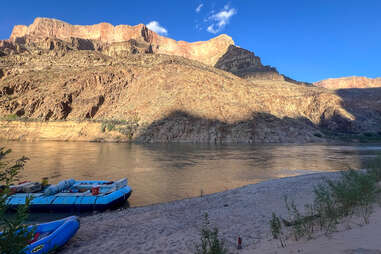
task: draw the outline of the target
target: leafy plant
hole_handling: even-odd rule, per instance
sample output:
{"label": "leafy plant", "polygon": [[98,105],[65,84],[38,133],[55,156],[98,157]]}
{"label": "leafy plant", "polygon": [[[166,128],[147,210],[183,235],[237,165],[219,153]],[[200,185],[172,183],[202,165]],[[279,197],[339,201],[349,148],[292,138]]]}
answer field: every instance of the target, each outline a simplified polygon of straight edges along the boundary
{"label": "leafy plant", "polygon": [[207,212],[206,214],[205,212],[203,226],[201,230],[201,242],[200,244],[196,246],[196,254],[224,254],[228,253],[228,252],[227,248],[223,245],[225,245],[224,240],[219,238],[219,232],[217,228],[210,229],[210,224],[208,216]]}
{"label": "leafy plant", "polygon": [[3,146],[0,149],[0,184],[2,184],[0,192],[0,228],[2,232],[0,235],[0,253],[5,254],[20,254],[32,238],[33,234],[33,231],[27,229],[27,226],[23,224],[28,216],[28,206],[31,199],[26,199],[26,205],[18,207],[16,215],[10,217],[5,215],[8,208],[7,201],[8,197],[12,194],[10,187],[12,183],[16,180],[17,176],[24,167],[24,165],[29,158],[23,157],[14,161],[4,161],[5,157],[12,151],[10,149],[6,150]]}

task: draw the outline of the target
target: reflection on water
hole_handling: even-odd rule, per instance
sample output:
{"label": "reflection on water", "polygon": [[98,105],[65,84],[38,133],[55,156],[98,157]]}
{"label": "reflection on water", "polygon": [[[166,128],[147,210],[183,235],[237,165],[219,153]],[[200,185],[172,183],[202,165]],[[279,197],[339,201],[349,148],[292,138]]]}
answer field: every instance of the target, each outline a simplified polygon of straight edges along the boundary
{"label": "reflection on water", "polygon": [[381,145],[349,145],[345,146],[325,145],[223,145],[219,146],[186,144],[148,145],[105,143],[67,142],[37,142],[33,143],[11,142],[3,142],[2,146],[13,149],[12,157],[19,157],[25,155],[30,158],[22,175],[22,180],[40,181],[42,177],[48,176],[51,183],[56,183],[61,180],[71,178],[83,180],[89,179],[115,180],[127,176],[134,191],[129,201],[131,206],[138,206],[198,196],[202,193],[208,194],[270,179],[322,171],[330,171],[341,170],[351,167],[356,169],[361,168],[364,162],[381,151]]}

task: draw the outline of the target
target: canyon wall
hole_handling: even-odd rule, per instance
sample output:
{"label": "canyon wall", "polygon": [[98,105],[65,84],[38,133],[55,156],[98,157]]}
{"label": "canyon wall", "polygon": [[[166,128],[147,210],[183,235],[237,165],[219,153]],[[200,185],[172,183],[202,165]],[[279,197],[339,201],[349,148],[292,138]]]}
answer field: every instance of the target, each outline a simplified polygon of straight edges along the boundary
{"label": "canyon wall", "polygon": [[135,26],[123,25],[114,26],[108,23],[103,23],[92,25],[73,25],[56,19],[44,18],[36,18],[32,24],[28,26],[22,25],[15,26],[10,37],[10,42],[22,42],[26,40],[37,41],[47,38],[54,38],[66,41],[70,41],[75,38],[97,41],[108,45],[133,40],[150,44],[154,53],[174,55],[185,57],[194,60],[210,65],[214,65],[218,60],[226,51],[229,45],[234,45],[232,38],[224,34],[207,41],[202,41],[191,43],[183,41],[177,41],[160,35],[148,29],[145,25],[141,24]]}
{"label": "canyon wall", "polygon": [[330,89],[337,89],[356,88],[372,88],[381,87],[381,78],[374,78],[360,77],[354,76],[352,77],[332,78],[313,83],[316,86],[322,87]]}

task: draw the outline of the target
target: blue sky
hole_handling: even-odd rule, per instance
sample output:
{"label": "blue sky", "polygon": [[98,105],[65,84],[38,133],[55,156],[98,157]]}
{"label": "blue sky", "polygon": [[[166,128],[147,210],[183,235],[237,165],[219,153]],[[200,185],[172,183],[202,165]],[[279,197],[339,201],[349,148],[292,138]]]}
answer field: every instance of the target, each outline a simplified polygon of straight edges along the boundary
{"label": "blue sky", "polygon": [[271,1],[257,0],[204,1],[200,0],[169,0],[143,1],[121,0],[98,1],[70,0],[63,1],[49,0],[22,0],[16,1],[2,0],[0,20],[0,39],[8,38],[14,25],[19,24],[31,24],[35,17],[48,17],[60,19],[70,23],[83,25],[107,22],[115,25],[120,24],[136,25],[140,23],[149,24],[151,28],[156,29],[167,36],[179,40],[192,41],[207,40],[222,33],[230,35],[238,46],[245,48],[260,56],[264,64],[274,66],[282,73],[295,79],[311,82],[332,77],[350,76],[355,75],[360,76],[377,77],[381,76],[381,0],[275,0]]}

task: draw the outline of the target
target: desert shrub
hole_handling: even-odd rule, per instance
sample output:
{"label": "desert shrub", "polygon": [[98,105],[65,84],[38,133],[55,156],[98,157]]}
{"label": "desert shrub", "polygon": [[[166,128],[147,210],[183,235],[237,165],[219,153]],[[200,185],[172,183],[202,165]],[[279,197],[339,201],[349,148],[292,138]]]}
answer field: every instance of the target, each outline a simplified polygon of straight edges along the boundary
{"label": "desert shrub", "polygon": [[1,119],[8,121],[14,121],[19,119],[19,117],[15,114],[10,114],[5,116]]}
{"label": "desert shrub", "polygon": [[111,131],[114,130],[115,126],[119,123],[115,120],[104,120],[106,121],[102,121],[101,127],[101,131],[104,132],[107,130],[107,131]]}
{"label": "desert shrub", "polygon": [[[289,201],[285,196],[285,204],[288,211],[288,220],[282,219],[283,224],[290,228],[296,241],[303,237],[312,238],[313,233],[317,230],[323,231],[328,234],[336,230],[337,226],[344,218],[352,216],[356,214],[362,218],[364,224],[368,224],[370,216],[373,210],[373,204],[376,202],[379,191],[376,184],[381,177],[381,159],[377,158],[373,163],[373,166],[365,172],[361,171],[356,171],[351,169],[343,172],[340,179],[335,181],[327,179],[321,184],[315,186],[314,191],[315,198],[312,204],[306,204],[302,213],[297,207],[293,201]],[[277,216],[274,213],[270,226],[271,232],[274,232],[277,237],[279,234],[276,228],[281,228],[276,221]]]}
{"label": "desert shrub", "polygon": [[102,120],[101,129],[102,132],[110,131],[115,130],[131,139],[136,131],[138,129],[139,125],[138,123],[139,119],[135,117],[131,121],[121,120]]}
{"label": "desert shrub", "polygon": [[8,210],[7,199],[11,194],[10,185],[16,180],[17,176],[24,167],[24,165],[29,158],[23,157],[15,161],[4,161],[5,157],[12,151],[10,149],[6,150],[3,146],[0,150],[0,181],[1,187],[0,194],[0,230],[3,232],[0,235],[0,253],[5,254],[20,254],[27,245],[30,239],[32,239],[33,231],[28,231],[24,223],[28,216],[28,205],[30,200],[27,201],[25,206],[20,206],[14,216],[5,216],[6,211]]}
{"label": "desert shrub", "polygon": [[365,164],[366,170],[367,168],[367,173],[371,175],[375,180],[376,182],[381,181],[381,155],[379,155],[374,159]]}
{"label": "desert shrub", "polygon": [[273,211],[272,215],[272,219],[269,221],[271,232],[271,233],[274,239],[278,239],[280,242],[282,247],[285,248],[286,246],[286,242],[284,236],[284,234],[282,228],[282,224],[280,219]]}
{"label": "desert shrub", "polygon": [[325,231],[326,233],[330,233],[336,230],[336,226],[339,222],[338,217],[338,213],[336,207],[336,203],[332,196],[332,194],[329,190],[324,184],[320,184],[314,188],[315,198],[314,202],[314,206],[315,212],[318,218],[318,226],[321,231]]}
{"label": "desert shrub", "polygon": [[226,249],[225,246],[224,240],[219,237],[219,232],[217,228],[210,229],[210,225],[209,220],[207,212],[204,217],[204,220],[203,225],[201,231],[201,240],[200,238],[201,243],[200,244],[196,246],[196,250],[195,253],[198,254],[224,254],[228,253],[227,247]]}
{"label": "desert shrub", "polygon": [[332,196],[336,203],[336,208],[339,218],[342,218],[346,216],[350,216],[357,212],[360,214],[364,221],[364,223],[368,224],[370,215],[371,215],[373,203],[376,201],[377,191],[376,185],[376,181],[372,175],[366,172],[356,171],[351,169],[342,173],[342,178],[337,181],[326,180],[328,190],[332,193]]}

